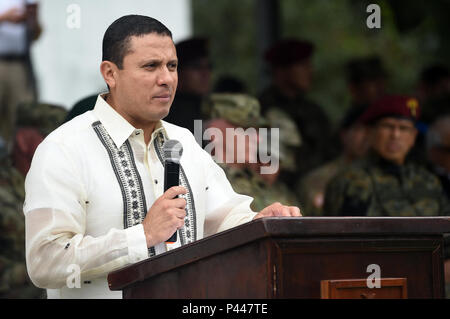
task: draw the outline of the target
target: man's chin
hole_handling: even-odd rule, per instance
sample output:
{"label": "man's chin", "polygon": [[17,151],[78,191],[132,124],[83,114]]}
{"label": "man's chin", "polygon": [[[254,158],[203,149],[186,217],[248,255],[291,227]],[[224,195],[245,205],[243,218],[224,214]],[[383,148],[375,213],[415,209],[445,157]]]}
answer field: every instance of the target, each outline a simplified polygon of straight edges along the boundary
{"label": "man's chin", "polygon": [[167,111],[161,112],[160,115],[160,119],[162,120],[166,118],[169,114],[170,108],[168,108]]}
{"label": "man's chin", "polygon": [[161,120],[168,116],[169,112],[170,112],[171,104],[168,103],[164,105],[159,105],[157,112],[155,112],[154,116],[158,119],[156,120]]}
{"label": "man's chin", "polygon": [[385,154],[387,155],[383,156],[386,160],[395,164],[400,165],[404,163],[405,158],[406,157],[400,154]]}

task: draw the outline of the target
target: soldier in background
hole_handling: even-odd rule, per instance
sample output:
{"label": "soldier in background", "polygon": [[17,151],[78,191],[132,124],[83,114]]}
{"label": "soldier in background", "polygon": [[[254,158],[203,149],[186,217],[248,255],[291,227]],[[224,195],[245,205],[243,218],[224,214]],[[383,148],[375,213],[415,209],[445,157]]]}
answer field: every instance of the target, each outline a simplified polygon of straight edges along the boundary
{"label": "soldier in background", "polygon": [[425,121],[433,120],[433,114],[440,114],[435,112],[432,105],[428,105],[426,104],[428,101],[450,93],[450,71],[448,67],[444,65],[440,64],[434,64],[427,66],[420,72],[419,79],[417,86],[417,95],[423,105],[423,116],[425,117]]}
{"label": "soldier in background", "polygon": [[424,67],[420,72],[416,90],[417,90],[417,95],[423,106],[422,119],[424,123],[429,124],[435,120],[441,115],[450,113],[450,107],[448,103],[450,96],[450,70],[448,66],[441,63],[434,63]]}
{"label": "soldier in background", "polygon": [[441,117],[446,115],[450,115],[450,71],[445,65],[439,64],[433,64],[428,66],[427,66],[420,72],[416,94],[422,106],[422,112],[420,122],[417,126],[419,134],[416,140],[416,144],[411,153],[415,160],[421,164],[426,165],[428,160],[426,156],[427,153],[426,138],[428,127],[435,121]]}
{"label": "soldier in background", "polygon": [[24,177],[27,173],[31,164],[32,158],[37,147],[47,135],[63,123],[68,111],[61,106],[52,104],[37,103],[31,102],[33,103],[23,103],[18,106],[17,123],[17,128],[15,134],[12,152],[12,158],[13,166],[20,171]]}
{"label": "soldier in background", "polygon": [[450,115],[448,115],[440,118],[431,125],[427,133],[427,154],[431,171],[435,173],[439,178],[449,201],[450,199]]}
{"label": "soldier in background", "polygon": [[7,156],[6,150],[1,150],[0,165],[0,241],[1,245],[0,260],[0,298],[45,298],[45,290],[39,289],[34,286],[30,280],[27,273],[25,259],[25,219],[22,210],[24,199],[24,176],[17,170],[12,165],[10,160]]}
{"label": "soldier in background", "polygon": [[349,166],[354,161],[363,157],[367,152],[368,147],[366,127],[358,121],[364,109],[356,105],[348,111],[341,122],[339,131],[339,135],[342,147],[342,152],[340,156],[333,160],[307,174],[305,177],[300,180],[296,189],[302,206],[304,216],[321,216],[323,207],[326,187],[328,183],[336,174]]}
{"label": "soldier in background", "polygon": [[[272,174],[261,174],[262,163],[257,158],[258,141],[263,137],[258,134],[258,128],[270,128],[270,123],[260,115],[260,106],[257,99],[245,94],[211,94],[207,109],[211,112],[207,115],[211,120],[207,121],[206,128],[215,128],[220,130],[223,140],[214,137],[214,156],[219,164],[224,170],[228,179],[236,192],[254,197],[251,207],[255,212],[267,206],[267,203],[280,202],[289,206],[299,206],[295,195],[288,186],[278,179],[279,170]],[[236,129],[237,127],[247,131],[240,137],[249,136],[245,143],[245,155],[243,163],[239,163],[238,159],[238,152],[241,146],[237,145],[238,137],[233,141],[226,139],[226,129]],[[279,154],[270,154],[273,161],[275,155],[282,166],[284,158],[278,158]],[[232,154],[233,161],[229,162],[225,159]],[[247,128],[255,128],[253,132]],[[241,133],[234,131],[237,135]]]}
{"label": "soldier in background", "polygon": [[62,106],[47,104],[32,103],[19,104],[17,111],[17,125],[12,152],[8,152],[5,147],[0,148],[0,239],[1,246],[0,259],[0,298],[46,298],[45,290],[36,288],[29,279],[26,268],[25,257],[25,219],[23,213],[23,204],[25,199],[24,188],[25,177],[30,166],[32,158],[37,147],[44,138],[64,121],[67,112]]}
{"label": "soldier in background", "polygon": [[[277,43],[266,52],[265,57],[271,68],[272,84],[262,92],[259,98],[264,117],[270,109],[276,109],[285,113],[287,117],[292,119],[301,137],[301,145],[295,149],[296,165],[295,172],[287,171],[282,171],[280,178],[293,189],[299,178],[310,170],[333,158],[336,153],[335,147],[332,142],[330,124],[326,115],[320,107],[305,96],[312,86],[312,68],[311,57],[313,53],[313,46],[310,42],[292,39],[286,39]],[[281,135],[284,128],[281,126]]]}
{"label": "soldier in background", "polygon": [[369,56],[371,57],[356,58],[349,61],[346,66],[347,80],[348,88],[351,99],[351,108],[359,108],[364,109],[381,97],[385,95],[386,85],[386,79],[387,75],[380,58],[376,56]]}
{"label": "soldier in background", "polygon": [[361,117],[359,121],[368,126],[368,134],[370,149],[368,155],[363,159],[354,163],[347,169],[338,174],[328,185],[326,192],[324,210],[326,214],[338,216],[429,216],[450,215],[450,206],[438,178],[422,167],[410,161],[407,156],[414,144],[417,133],[415,125],[420,113],[420,109],[417,99],[404,96],[386,96],[371,105]]}

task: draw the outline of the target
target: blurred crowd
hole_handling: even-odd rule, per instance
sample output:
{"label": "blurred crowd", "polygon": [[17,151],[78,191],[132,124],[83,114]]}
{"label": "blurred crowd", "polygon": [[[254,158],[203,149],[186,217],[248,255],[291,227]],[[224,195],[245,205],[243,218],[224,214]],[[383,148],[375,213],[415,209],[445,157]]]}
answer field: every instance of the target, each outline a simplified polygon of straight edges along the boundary
{"label": "blurred crowd", "polygon": [[[194,120],[202,120],[202,146],[219,141],[213,137],[205,138],[203,132],[211,127],[222,133],[224,143],[215,145],[213,155],[225,172],[236,191],[254,197],[251,209],[258,211],[275,201],[301,208],[303,216],[450,216],[450,72],[446,65],[434,64],[417,71],[417,84],[409,94],[391,91],[386,80],[396,74],[388,74],[378,56],[357,57],[345,63],[348,93],[351,101],[336,130],[321,106],[308,97],[313,81],[312,61],[315,49],[314,44],[302,39],[283,39],[271,46],[262,58],[270,68],[271,84],[256,96],[250,95],[243,81],[229,74],[217,75],[218,81],[212,82],[214,70],[209,48],[209,40],[205,38],[193,38],[176,43],[179,66],[178,90],[169,115],[163,120],[185,127],[195,134]],[[36,93],[29,50],[31,43],[40,36],[40,28],[36,16],[36,4],[32,1],[19,10],[12,1],[0,1],[0,199],[1,203],[0,220],[0,297],[43,297],[44,293],[30,284],[25,268],[24,223],[22,208],[24,197],[24,180],[36,148],[49,133],[63,123],[93,108],[97,94],[83,98],[68,111],[62,106],[40,103]],[[279,128],[279,145],[269,156],[280,163],[275,173],[263,174],[261,168],[269,164],[251,154],[250,150],[269,146],[258,133],[263,129]],[[246,136],[248,128],[256,128],[256,139],[247,137],[245,151],[244,161],[226,161],[227,156],[234,159],[238,154],[226,154],[237,150],[226,146],[235,143],[236,137],[229,141],[225,130],[243,128],[240,134]],[[449,245],[447,245],[446,258],[450,257]]]}
{"label": "blurred crowd", "polygon": [[[263,57],[271,69],[271,84],[257,96],[250,95],[242,81],[229,75],[219,76],[216,84],[212,83],[212,64],[208,49],[209,39],[196,38],[177,43],[177,51],[180,62],[179,90],[169,116],[164,120],[186,127],[194,133],[194,119],[203,119],[203,129],[218,128],[225,137],[227,128],[279,128],[279,150],[275,155],[280,164],[276,174],[260,174],[261,161],[243,163],[219,161],[228,174],[232,184],[242,192],[254,196],[254,209],[259,210],[258,200],[277,198],[301,207],[304,216],[433,216],[450,214],[450,207],[448,203],[450,158],[448,152],[449,140],[447,123],[450,116],[450,73],[446,65],[431,65],[418,72],[418,80],[412,94],[390,91],[387,73],[380,58],[376,56],[358,57],[345,63],[348,92],[351,100],[336,130],[322,108],[308,97],[313,81],[312,59],[314,54],[314,44],[298,39],[284,39],[274,44]],[[230,147],[220,151],[224,159]],[[262,139],[253,139],[258,148]]]}

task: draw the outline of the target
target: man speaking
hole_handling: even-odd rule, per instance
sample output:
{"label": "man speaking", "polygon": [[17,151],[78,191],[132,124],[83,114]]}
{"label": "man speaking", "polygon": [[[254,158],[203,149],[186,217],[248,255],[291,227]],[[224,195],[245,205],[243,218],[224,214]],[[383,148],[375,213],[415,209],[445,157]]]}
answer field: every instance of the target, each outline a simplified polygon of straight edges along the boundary
{"label": "man speaking", "polygon": [[[121,292],[108,290],[107,273],[129,264],[137,262],[167,250],[166,241],[177,231],[176,247],[255,219],[268,216],[301,216],[299,208],[284,206],[276,202],[256,214],[249,208],[252,198],[234,192],[223,171],[215,164],[210,155],[198,146],[193,135],[186,129],[161,121],[169,112],[177,87],[177,55],[170,30],[153,18],[135,15],[118,18],[107,30],[103,40],[103,56],[100,71],[109,89],[108,93],[99,95],[94,109],[71,120],[50,134],[38,147],[26,179],[24,211],[26,220],[26,256],[29,275],[36,286],[47,289],[48,298],[122,298]],[[164,159],[163,144],[170,139],[179,140],[184,150],[180,162],[179,185],[164,191]],[[79,271],[79,287],[67,286],[67,279],[74,269]]]}

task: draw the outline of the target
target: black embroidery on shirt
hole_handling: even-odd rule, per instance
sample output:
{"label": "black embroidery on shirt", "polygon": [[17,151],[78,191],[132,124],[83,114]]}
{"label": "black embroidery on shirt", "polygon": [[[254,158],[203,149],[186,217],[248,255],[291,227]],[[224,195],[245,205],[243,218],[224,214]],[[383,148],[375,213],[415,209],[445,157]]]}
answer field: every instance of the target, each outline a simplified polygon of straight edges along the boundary
{"label": "black embroidery on shirt", "polygon": [[[180,235],[180,241],[181,245],[193,242],[197,239],[197,232],[196,213],[192,190],[186,175],[181,164],[180,167],[180,176],[179,174],[180,185],[186,188],[187,193],[179,196],[186,200],[186,210],[185,225],[178,231]],[[158,158],[164,167],[164,160],[165,162],[164,153],[162,150],[165,139],[164,135],[160,132],[154,140],[154,145]]]}
{"label": "black embroidery on shirt", "polygon": [[[91,125],[107,151],[110,159],[111,164],[121,190],[123,201],[123,219],[124,229],[141,223],[145,217],[147,212],[146,201],[142,181],[136,166],[132,149],[128,140],[124,142],[120,148],[117,147],[112,139],[99,120]],[[149,247],[149,257],[154,256],[155,252],[154,247]]]}

